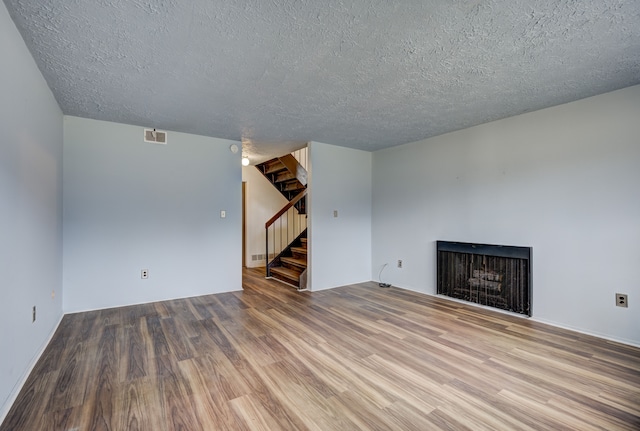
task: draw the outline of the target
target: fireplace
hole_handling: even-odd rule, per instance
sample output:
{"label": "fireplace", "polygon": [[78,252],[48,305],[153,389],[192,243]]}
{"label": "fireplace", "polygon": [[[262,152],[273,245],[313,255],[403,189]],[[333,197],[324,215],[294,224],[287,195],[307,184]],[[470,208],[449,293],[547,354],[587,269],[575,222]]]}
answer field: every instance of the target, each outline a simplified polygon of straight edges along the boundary
{"label": "fireplace", "polygon": [[531,316],[531,266],[532,248],[510,246],[437,241],[437,293],[451,297],[524,315]]}

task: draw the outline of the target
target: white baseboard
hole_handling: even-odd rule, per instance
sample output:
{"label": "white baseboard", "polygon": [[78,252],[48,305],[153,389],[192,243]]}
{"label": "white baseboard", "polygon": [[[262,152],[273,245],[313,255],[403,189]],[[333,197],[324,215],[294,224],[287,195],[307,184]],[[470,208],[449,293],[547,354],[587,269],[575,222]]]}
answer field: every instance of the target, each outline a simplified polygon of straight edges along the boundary
{"label": "white baseboard", "polygon": [[631,340],[623,339],[618,338],[607,335],[594,332],[588,331],[582,329],[561,324],[556,322],[538,318],[532,317],[531,320],[541,323],[549,325],[555,327],[595,337],[612,342],[618,343],[640,348],[640,344]]}
{"label": "white baseboard", "polygon": [[428,293],[422,291],[400,287],[401,286],[393,286],[401,289],[423,294],[434,297],[475,307],[485,309],[491,311],[511,315],[509,316],[519,317],[527,319],[554,327],[571,331],[578,333],[595,337],[608,341],[628,345],[634,347],[640,347],[640,344],[632,340],[617,338],[609,335],[589,331],[579,328],[573,327],[556,322],[538,318],[535,315],[531,317],[491,307],[438,294]]}
{"label": "white baseboard", "polygon": [[0,424],[2,424],[16,400],[19,394],[31,373],[47,347],[51,341],[61,322],[65,314],[63,313],[60,317],[56,325],[55,324],[46,340],[40,347],[32,359],[28,367],[15,385],[5,403],[0,409]]}

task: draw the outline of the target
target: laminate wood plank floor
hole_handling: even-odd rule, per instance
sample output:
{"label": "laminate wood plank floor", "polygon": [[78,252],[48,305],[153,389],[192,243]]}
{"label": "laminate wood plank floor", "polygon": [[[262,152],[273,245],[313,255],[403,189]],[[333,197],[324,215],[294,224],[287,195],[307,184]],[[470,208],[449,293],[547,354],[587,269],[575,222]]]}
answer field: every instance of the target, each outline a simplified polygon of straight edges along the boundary
{"label": "laminate wood plank floor", "polygon": [[640,430],[640,349],[541,324],[525,319],[395,288],[383,289],[371,282],[318,292],[301,292],[265,278],[259,270],[245,270],[243,291],[66,315],[0,428],[1,431],[70,430],[324,430]]}

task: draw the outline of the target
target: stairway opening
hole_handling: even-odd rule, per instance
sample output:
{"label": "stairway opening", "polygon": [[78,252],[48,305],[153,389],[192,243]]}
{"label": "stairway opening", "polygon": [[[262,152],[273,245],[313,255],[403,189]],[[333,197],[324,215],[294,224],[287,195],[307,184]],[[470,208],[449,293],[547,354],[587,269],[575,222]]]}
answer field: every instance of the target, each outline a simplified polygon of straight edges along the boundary
{"label": "stairway opening", "polygon": [[243,255],[245,268],[262,268],[265,276],[302,290],[306,290],[307,244],[307,222],[306,205],[308,153],[306,147],[289,154],[282,155],[252,166],[243,167],[244,194],[245,210],[243,217],[244,250]]}
{"label": "stairway opening", "polygon": [[242,218],[242,267],[243,269],[247,268],[246,255],[246,248],[247,250],[246,243],[247,239],[246,237],[247,225],[246,212],[247,204],[246,199],[247,201],[247,195],[246,191],[247,187],[247,182],[242,180],[242,212],[241,210]]}
{"label": "stairway opening", "polygon": [[265,223],[265,246],[266,264],[265,277],[274,278],[299,290],[307,290],[307,172],[301,161],[306,164],[307,159],[305,147],[304,155],[289,154],[266,161],[255,166],[259,171],[288,202]]}

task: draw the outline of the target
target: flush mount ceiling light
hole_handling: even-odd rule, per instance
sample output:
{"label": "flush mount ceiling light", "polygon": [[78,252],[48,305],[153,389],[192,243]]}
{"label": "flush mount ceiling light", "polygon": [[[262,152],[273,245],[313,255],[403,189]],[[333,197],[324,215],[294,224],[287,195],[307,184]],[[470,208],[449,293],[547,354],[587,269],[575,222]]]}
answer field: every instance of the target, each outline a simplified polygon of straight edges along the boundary
{"label": "flush mount ceiling light", "polygon": [[243,157],[241,162],[243,166],[248,166],[250,163],[250,161],[248,157],[244,156]]}
{"label": "flush mount ceiling light", "polygon": [[238,146],[235,144],[233,144],[229,147],[231,152],[235,154],[236,153],[238,152]]}

